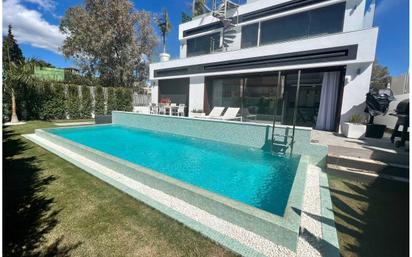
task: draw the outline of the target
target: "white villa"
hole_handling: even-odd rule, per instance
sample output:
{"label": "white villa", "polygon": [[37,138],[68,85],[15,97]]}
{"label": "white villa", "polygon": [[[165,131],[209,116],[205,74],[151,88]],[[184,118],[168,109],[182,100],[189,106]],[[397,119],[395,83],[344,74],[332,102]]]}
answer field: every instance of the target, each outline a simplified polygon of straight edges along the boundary
{"label": "white villa", "polygon": [[354,113],[363,113],[366,94],[369,90],[372,66],[374,60],[378,33],[378,28],[373,27],[374,1],[367,6],[366,0],[250,0],[240,5],[227,1],[223,1],[222,9],[217,6],[212,11],[179,25],[180,59],[150,64],[150,78],[154,83],[152,90],[152,103],[159,103],[167,99],[173,103],[184,104],[188,107],[185,115],[193,116],[192,110],[201,110],[207,114],[215,107],[240,107],[239,113],[243,121],[264,122],[271,123],[274,117],[277,123],[287,125],[292,124],[294,108],[297,107],[296,125],[311,127],[322,130],[338,131],[341,123],[347,121]]}

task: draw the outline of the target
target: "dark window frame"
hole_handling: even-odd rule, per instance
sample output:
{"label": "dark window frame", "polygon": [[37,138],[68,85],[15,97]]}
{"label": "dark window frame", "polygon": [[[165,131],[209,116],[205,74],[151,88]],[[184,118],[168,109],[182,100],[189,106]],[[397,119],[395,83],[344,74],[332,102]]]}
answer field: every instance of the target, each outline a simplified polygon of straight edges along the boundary
{"label": "dark window frame", "polygon": [[[186,57],[191,57],[209,54],[212,53],[219,51],[222,48],[220,43],[222,35],[221,36],[221,31],[219,31],[196,37],[188,39],[187,38],[186,45]],[[205,51],[194,50],[193,48],[193,52],[190,48],[192,47],[190,45],[192,41],[194,45],[195,44],[204,39],[209,39],[208,45],[209,49],[208,50],[204,49],[203,50]],[[212,51],[212,43],[211,45],[212,40],[210,40],[214,37],[218,39],[213,42],[215,43],[213,49]]]}
{"label": "dark window frame", "polygon": [[[322,35],[343,32],[344,21],[345,17],[345,2],[340,2],[342,3],[338,3],[301,12],[298,12],[293,14],[272,19],[263,21],[260,22],[259,30],[260,30],[258,42],[258,45],[266,45],[296,40],[310,38]],[[301,26],[306,31],[300,34],[300,36],[291,37],[278,40],[267,40],[266,43],[264,38],[265,32],[263,26],[272,22],[280,21],[289,19],[294,16],[301,16],[301,18],[306,18],[303,16],[307,16],[307,26]],[[327,31],[316,33],[312,33],[313,26],[311,27],[312,23],[312,19],[314,14],[319,14],[320,10],[327,10],[323,13],[328,13],[332,8],[339,9],[339,14],[341,15],[338,20],[339,24],[333,31]]]}

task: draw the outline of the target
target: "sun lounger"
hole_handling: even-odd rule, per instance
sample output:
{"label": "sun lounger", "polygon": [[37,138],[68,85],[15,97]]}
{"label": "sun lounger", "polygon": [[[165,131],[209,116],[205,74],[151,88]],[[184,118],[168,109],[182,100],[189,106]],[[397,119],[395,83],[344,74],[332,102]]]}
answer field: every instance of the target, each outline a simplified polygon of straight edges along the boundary
{"label": "sun lounger", "polygon": [[225,108],[226,107],[214,107],[211,112],[206,116],[201,117],[204,118],[217,118],[221,117],[222,114]]}
{"label": "sun lounger", "polygon": [[242,117],[236,115],[239,113],[240,108],[235,108],[229,107],[223,115],[219,117],[214,118],[216,119],[223,120],[236,120],[241,118]]}

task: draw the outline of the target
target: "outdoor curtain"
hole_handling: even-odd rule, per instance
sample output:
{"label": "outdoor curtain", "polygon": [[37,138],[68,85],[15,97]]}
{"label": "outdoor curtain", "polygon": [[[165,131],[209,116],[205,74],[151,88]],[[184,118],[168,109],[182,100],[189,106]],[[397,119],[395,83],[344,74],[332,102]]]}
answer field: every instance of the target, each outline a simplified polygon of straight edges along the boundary
{"label": "outdoor curtain", "polygon": [[322,89],[321,88],[320,104],[317,119],[316,125],[316,129],[329,131],[333,130],[335,126],[336,110],[338,95],[339,88],[340,72],[325,72],[323,76]]}

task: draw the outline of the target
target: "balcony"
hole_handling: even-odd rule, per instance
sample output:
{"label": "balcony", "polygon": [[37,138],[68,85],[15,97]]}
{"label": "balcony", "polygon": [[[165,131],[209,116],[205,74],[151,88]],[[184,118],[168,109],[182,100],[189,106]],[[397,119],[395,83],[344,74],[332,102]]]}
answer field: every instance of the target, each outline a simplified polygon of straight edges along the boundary
{"label": "balcony", "polygon": [[[150,79],[161,79],[180,77],[186,77],[189,75],[177,75],[155,76],[155,71],[173,69],[177,70],[181,68],[205,64],[209,64],[226,62],[251,58],[257,58],[272,55],[278,55],[291,54],[301,52],[319,50],[331,48],[350,46],[356,46],[357,50],[354,57],[350,60],[345,60],[337,62],[328,62],[317,64],[318,66],[342,65],[353,63],[372,62],[375,57],[375,52],[378,30],[377,28],[369,28],[355,31],[316,36],[311,38],[301,39],[261,46],[235,50],[226,52],[218,52],[211,54],[204,55],[173,60],[166,62],[154,63],[150,65]],[[264,71],[294,68],[287,66],[274,66],[265,68]],[[196,73],[197,76],[206,74],[200,71]],[[239,72],[235,70],[224,74]],[[215,71],[207,74],[207,75],[216,74]],[[311,64],[305,64],[307,67]]]}

